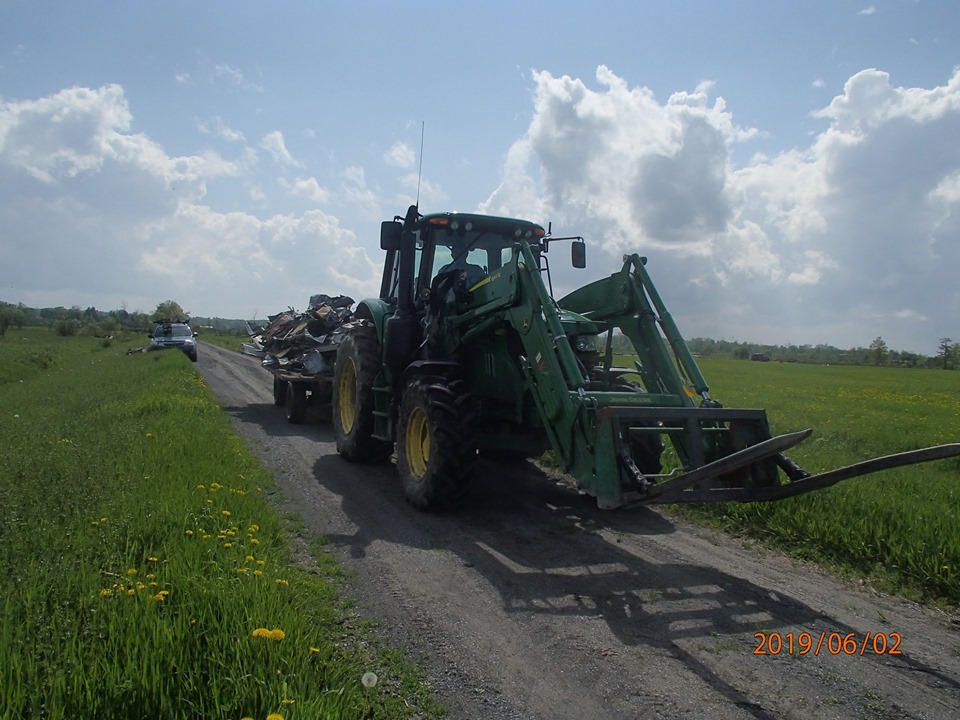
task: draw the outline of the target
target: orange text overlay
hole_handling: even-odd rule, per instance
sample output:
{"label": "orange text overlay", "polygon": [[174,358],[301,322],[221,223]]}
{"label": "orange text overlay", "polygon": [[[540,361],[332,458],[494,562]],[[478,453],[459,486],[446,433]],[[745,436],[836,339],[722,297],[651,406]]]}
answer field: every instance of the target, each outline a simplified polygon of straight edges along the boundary
{"label": "orange text overlay", "polygon": [[753,635],[758,643],[753,652],[756,655],[805,654],[856,655],[874,654],[879,655],[900,655],[901,634],[895,632],[883,633],[867,632],[863,634],[854,632],[846,633],[821,631],[820,634],[807,632],[794,633],[758,632]]}

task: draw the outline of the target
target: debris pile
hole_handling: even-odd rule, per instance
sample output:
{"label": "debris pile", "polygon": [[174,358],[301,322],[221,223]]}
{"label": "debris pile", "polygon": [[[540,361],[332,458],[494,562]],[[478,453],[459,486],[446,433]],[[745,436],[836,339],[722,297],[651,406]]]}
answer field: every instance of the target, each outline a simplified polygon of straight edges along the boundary
{"label": "debris pile", "polygon": [[278,369],[309,374],[315,374],[331,370],[333,358],[323,357],[333,352],[343,336],[339,331],[353,321],[353,299],[342,295],[333,297],[323,294],[311,296],[308,309],[301,314],[291,309],[269,317],[270,323],[262,333],[251,338],[250,345],[261,352],[263,366],[269,369]]}

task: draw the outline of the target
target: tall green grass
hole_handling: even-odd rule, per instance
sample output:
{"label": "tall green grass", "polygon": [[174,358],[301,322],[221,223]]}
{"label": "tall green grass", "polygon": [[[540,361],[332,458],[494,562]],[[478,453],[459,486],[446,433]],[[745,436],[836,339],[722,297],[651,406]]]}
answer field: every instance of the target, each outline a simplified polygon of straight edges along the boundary
{"label": "tall green grass", "polygon": [[235,433],[188,359],[180,352],[128,354],[90,338],[62,338],[28,329],[0,341],[0,718],[268,718],[370,718],[431,717],[437,712],[420,681],[403,666],[356,635],[339,598],[335,566],[323,566],[324,579],[298,569],[291,563],[283,524],[263,495],[271,480]]}
{"label": "tall green grass", "polygon": [[[803,557],[810,557],[876,580],[885,587],[919,598],[960,602],[960,459],[950,459],[848,480],[826,490],[775,503],[729,504],[702,507],[699,512],[748,535],[769,539]],[[960,372],[847,366],[822,366],[703,359],[700,366],[711,385],[711,394],[728,407],[765,407],[774,434],[812,427],[815,434],[788,454],[813,473],[822,472],[873,457],[945,443],[960,443]]]}

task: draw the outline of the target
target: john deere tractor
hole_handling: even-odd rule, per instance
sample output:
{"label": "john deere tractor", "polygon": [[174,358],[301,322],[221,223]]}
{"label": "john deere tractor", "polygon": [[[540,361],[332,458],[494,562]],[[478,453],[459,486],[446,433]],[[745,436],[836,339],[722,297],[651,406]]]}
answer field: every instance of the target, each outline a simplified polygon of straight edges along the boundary
{"label": "john deere tractor", "polygon": [[[707,384],[647,273],[645,257],[626,255],[619,271],[559,299],[553,298],[548,251],[559,242],[570,243],[572,265],[585,267],[585,243],[582,237],[555,238],[540,225],[523,220],[463,213],[420,214],[413,205],[404,217],[381,223],[381,247],[386,254],[379,298],[359,302],[355,322],[339,346],[333,380],[333,418],[338,453],[351,462],[387,461],[394,452],[405,495],[415,507],[429,511],[455,508],[463,499],[479,454],[507,460],[538,456],[551,449],[557,462],[602,509],[647,503],[775,500],[831,485],[843,479],[901,465],[959,455],[960,444],[945,445],[880,458],[812,477],[784,453],[809,435],[810,429],[772,438],[764,409],[727,409],[709,395]],[[618,367],[614,361],[614,345],[625,337],[633,347],[634,367]],[[663,470],[662,453],[668,443],[673,449],[670,473]]]}

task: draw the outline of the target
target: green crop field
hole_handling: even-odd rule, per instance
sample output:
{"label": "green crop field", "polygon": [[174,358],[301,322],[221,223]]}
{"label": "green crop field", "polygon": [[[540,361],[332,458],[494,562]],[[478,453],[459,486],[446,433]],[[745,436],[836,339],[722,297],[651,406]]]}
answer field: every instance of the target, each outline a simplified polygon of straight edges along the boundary
{"label": "green crop field", "polygon": [[0,613],[0,718],[99,719],[176,718],[428,718],[441,716],[417,675],[392,650],[380,646],[366,623],[353,615],[341,594],[342,572],[321,548],[315,548],[315,575],[290,562],[286,527],[264,495],[273,482],[240,439],[185,355],[177,351],[126,354],[126,348],[142,346],[139,336],[111,342],[84,337],[60,338],[48,330],[26,328],[0,338]]}
{"label": "green crop field", "polygon": [[[927,600],[936,599],[955,604],[960,600],[960,459],[954,458],[848,480],[832,488],[776,503],[728,504],[698,508],[698,512],[734,530],[773,541],[795,553],[875,580],[884,587]],[[851,366],[824,366],[727,360],[702,360],[699,364],[710,385],[711,395],[728,407],[765,407],[774,434],[813,427],[814,435],[788,453],[813,474],[882,455],[940,444],[960,442],[960,372]]]}

